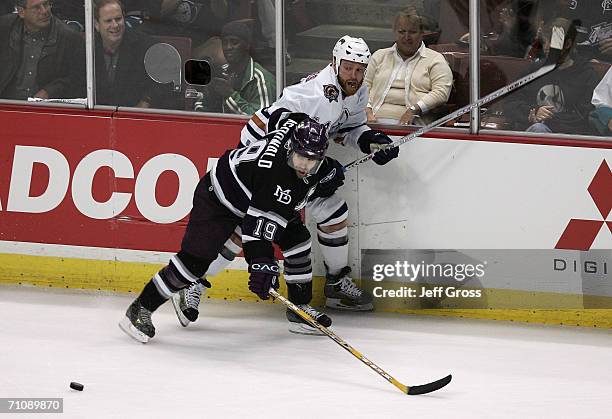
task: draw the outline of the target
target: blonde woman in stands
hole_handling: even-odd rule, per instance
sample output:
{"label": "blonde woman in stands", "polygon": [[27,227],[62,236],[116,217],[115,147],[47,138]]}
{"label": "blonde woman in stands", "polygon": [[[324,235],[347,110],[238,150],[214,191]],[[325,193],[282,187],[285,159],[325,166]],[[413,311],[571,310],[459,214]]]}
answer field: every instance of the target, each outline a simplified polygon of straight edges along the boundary
{"label": "blonde woman in stands", "polygon": [[421,17],[415,13],[413,9],[407,9],[398,13],[394,19],[393,28],[396,42],[392,47],[378,50],[372,56],[364,79],[369,91],[369,102],[366,110],[369,123],[375,123],[425,125],[436,119],[433,110],[446,103],[450,95],[453,79],[452,72],[443,55],[426,47],[423,42],[423,25]]}

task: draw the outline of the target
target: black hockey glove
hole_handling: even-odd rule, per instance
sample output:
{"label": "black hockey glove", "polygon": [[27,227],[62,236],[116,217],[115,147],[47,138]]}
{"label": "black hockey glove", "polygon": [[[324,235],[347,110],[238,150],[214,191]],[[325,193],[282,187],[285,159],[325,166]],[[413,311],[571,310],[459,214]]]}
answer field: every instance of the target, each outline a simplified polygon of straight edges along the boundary
{"label": "black hockey glove", "polygon": [[326,198],[334,194],[336,190],[344,184],[345,177],[342,163],[330,158],[326,158],[326,161],[331,169],[327,175],[320,180],[316,187],[313,197],[319,197]]}
{"label": "black hockey glove", "polygon": [[[387,135],[380,131],[376,130],[368,130],[361,134],[358,140],[358,144],[362,153],[369,154],[375,150],[372,147],[373,144],[378,144],[383,145],[392,143],[392,140]],[[379,165],[384,165],[399,155],[399,151],[398,147],[394,147],[387,149],[378,151],[373,157],[374,162]]]}
{"label": "black hockey glove", "polygon": [[278,264],[273,258],[257,258],[252,260],[249,266],[250,275],[248,284],[250,290],[264,300],[269,298],[269,292],[270,288],[274,288],[276,291],[279,287],[279,282],[278,278],[280,273]]}
{"label": "black hockey glove", "polygon": [[287,119],[291,119],[298,123],[298,124],[309,117],[310,116],[305,113],[295,112],[293,112],[288,115]]}

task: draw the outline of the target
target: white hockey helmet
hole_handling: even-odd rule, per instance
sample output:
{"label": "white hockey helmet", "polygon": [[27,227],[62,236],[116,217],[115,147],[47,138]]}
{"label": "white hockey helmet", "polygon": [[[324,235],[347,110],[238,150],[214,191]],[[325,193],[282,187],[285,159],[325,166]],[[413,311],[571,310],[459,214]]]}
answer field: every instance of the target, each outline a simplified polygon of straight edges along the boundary
{"label": "white hockey helmet", "polygon": [[346,60],[363,64],[367,66],[369,62],[371,55],[369,48],[365,41],[361,38],[357,38],[346,35],[337,41],[333,49],[334,67],[336,74],[338,74],[338,70],[341,60]]}

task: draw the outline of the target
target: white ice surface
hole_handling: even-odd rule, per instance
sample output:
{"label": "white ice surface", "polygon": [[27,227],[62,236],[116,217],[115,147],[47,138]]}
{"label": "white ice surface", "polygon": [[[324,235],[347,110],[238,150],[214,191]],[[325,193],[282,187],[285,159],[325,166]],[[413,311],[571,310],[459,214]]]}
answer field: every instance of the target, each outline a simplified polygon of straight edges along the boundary
{"label": "white ice surface", "polygon": [[[333,313],[335,332],[405,385],[421,384],[453,373],[453,381],[441,391],[422,396],[406,396],[326,337],[299,336],[287,332],[283,305],[206,300],[201,306],[201,319],[186,329],[179,325],[169,302],[153,315],[157,336],[144,346],[122,333],[116,325],[134,296],[6,286],[0,286],[0,397],[64,397],[64,417],[75,418],[257,418],[261,417],[336,418],[612,418],[612,333],[608,330],[519,324],[403,315]],[[70,380],[85,384],[83,393],[68,389]]]}

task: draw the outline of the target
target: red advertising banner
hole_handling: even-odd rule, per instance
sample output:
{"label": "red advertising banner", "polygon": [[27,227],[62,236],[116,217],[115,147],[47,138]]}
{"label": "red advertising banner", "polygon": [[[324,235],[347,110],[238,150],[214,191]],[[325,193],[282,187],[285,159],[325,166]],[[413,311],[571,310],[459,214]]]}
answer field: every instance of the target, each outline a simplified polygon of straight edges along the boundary
{"label": "red advertising banner", "polygon": [[210,159],[217,159],[226,149],[237,145],[244,120],[130,114],[78,111],[47,110],[32,112],[16,109],[12,111],[2,109],[0,113],[2,132],[0,136],[0,240],[160,251],[177,251],[179,246],[190,209],[193,189],[206,170]]}

